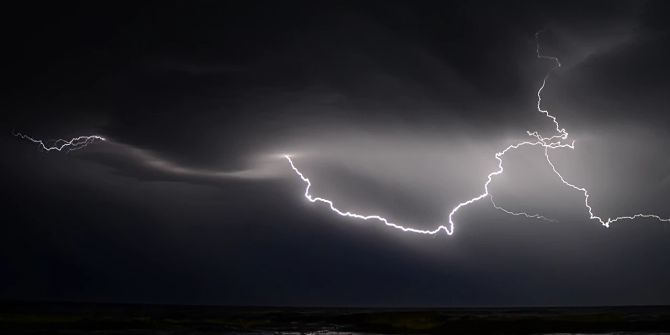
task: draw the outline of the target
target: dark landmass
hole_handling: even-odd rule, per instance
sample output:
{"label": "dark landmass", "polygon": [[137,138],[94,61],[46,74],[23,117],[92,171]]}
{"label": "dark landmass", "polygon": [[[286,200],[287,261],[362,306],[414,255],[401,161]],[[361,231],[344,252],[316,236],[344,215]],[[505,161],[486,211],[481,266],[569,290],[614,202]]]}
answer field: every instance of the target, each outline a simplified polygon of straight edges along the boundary
{"label": "dark landmass", "polygon": [[0,334],[30,334],[45,333],[68,334],[98,333],[115,334],[171,334],[256,333],[303,333],[318,332],[324,334],[352,333],[387,334],[531,334],[562,333],[613,333],[626,332],[657,333],[670,332],[670,306],[630,307],[598,307],[496,308],[395,309],[379,308],[312,308],[256,307],[182,306],[164,305],[70,303],[22,303],[13,302],[0,304]]}

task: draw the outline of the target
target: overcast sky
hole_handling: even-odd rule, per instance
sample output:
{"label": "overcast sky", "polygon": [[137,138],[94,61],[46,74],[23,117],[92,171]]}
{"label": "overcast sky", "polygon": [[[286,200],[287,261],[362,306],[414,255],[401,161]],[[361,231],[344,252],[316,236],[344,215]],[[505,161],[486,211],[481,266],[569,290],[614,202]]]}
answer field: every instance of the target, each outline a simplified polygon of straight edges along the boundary
{"label": "overcast sky", "polygon": [[[322,205],[304,200],[304,186],[281,155],[288,153],[313,184],[312,193],[333,199],[341,209],[380,214],[406,226],[429,230],[446,223],[448,213],[457,204],[482,193],[486,175],[496,169],[495,152],[526,138],[526,129],[551,134],[553,124],[535,110],[537,88],[553,63],[536,58],[535,32],[540,31],[542,53],[559,57],[564,65],[549,77],[542,105],[556,115],[575,141],[576,150],[554,150],[551,157],[567,179],[590,190],[593,210],[604,218],[643,212],[669,217],[670,147],[670,62],[670,8],[662,1],[521,1],[504,4],[480,2],[257,2],[160,2],[137,5],[97,2],[10,5],[2,14],[6,97],[2,101],[0,184],[3,190],[0,248],[0,299],[258,305],[432,306],[670,304],[670,224],[643,219],[613,223],[609,230],[589,219],[582,194],[561,184],[538,148],[518,150],[505,156],[505,173],[490,184],[497,203],[511,210],[544,214],[557,222],[546,222],[505,215],[483,200],[458,211],[453,235],[422,236],[337,216]],[[46,153],[33,144],[11,136],[16,130],[44,140],[99,133],[110,140],[73,153]]]}

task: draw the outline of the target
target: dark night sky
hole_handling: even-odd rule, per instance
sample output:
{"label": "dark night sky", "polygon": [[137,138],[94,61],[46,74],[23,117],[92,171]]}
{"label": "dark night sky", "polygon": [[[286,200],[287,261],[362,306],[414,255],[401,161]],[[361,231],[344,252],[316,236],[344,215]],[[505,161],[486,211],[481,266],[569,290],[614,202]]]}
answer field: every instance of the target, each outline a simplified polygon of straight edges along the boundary
{"label": "dark night sky", "polygon": [[[311,205],[302,196],[303,186],[278,154],[289,153],[314,183],[313,193],[333,198],[342,208],[385,215],[415,228],[432,229],[443,223],[450,209],[480,192],[486,175],[495,168],[494,152],[525,138],[525,130],[551,131],[551,124],[535,110],[536,89],[552,63],[536,59],[534,33],[543,28],[542,52],[559,57],[565,65],[551,76],[543,101],[576,141],[577,150],[555,152],[556,165],[574,182],[590,188],[595,211],[606,217],[649,211],[670,218],[667,195],[670,191],[670,96],[670,9],[664,1],[516,1],[505,4],[474,2],[241,1],[125,3],[97,2],[6,5],[2,11],[5,93],[2,99],[0,181],[3,191],[0,242],[0,300],[57,300],[208,304],[410,306],[670,304],[670,225],[648,220],[617,222],[609,230],[588,219],[581,194],[560,184],[538,150],[527,149],[506,156],[506,173],[490,185],[497,201],[512,209],[544,213],[560,221],[551,223],[506,216],[483,200],[458,212],[454,236],[419,236],[336,216],[321,205]],[[48,153],[11,135],[13,129],[44,139],[100,133],[111,140],[72,153]]]}

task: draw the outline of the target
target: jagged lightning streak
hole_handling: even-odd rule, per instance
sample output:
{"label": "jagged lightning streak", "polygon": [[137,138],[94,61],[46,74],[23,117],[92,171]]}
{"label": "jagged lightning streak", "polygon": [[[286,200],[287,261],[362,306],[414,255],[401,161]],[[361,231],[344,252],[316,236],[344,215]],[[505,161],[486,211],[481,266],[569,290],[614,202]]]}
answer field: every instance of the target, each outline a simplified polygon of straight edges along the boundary
{"label": "jagged lightning streak", "polygon": [[451,230],[447,227],[442,225],[434,230],[424,230],[405,227],[395,223],[391,222],[385,218],[378,215],[363,215],[341,210],[335,207],[332,201],[324,198],[312,196],[310,193],[311,183],[309,179],[303,175],[301,171],[296,167],[290,155],[283,155],[288,161],[293,171],[299,176],[306,186],[304,195],[306,199],[313,203],[318,202],[327,204],[332,211],[342,216],[365,220],[375,220],[381,222],[387,226],[409,232],[434,235],[443,230],[450,236],[453,232],[453,226]]}
{"label": "jagged lightning streak", "polygon": [[497,205],[495,201],[494,200],[492,195],[489,195],[489,198],[494,208],[495,208],[507,214],[515,216],[523,216],[527,218],[543,220],[543,221],[554,222],[559,222],[555,219],[551,218],[538,214],[530,214],[523,212],[516,212],[509,210]]}
{"label": "jagged lightning streak", "polygon": [[569,135],[567,131],[561,127],[556,117],[547,110],[542,108],[542,93],[552,72],[563,65],[557,57],[544,55],[541,53],[539,37],[543,31],[539,31],[535,34],[536,46],[536,54],[538,59],[544,59],[552,61],[554,65],[545,75],[537,92],[537,102],[536,107],[537,111],[543,114],[553,122],[557,134],[547,137],[542,136],[538,131],[526,131],[527,135],[537,139],[537,141],[525,141],[510,145],[503,150],[495,154],[495,158],[498,162],[496,170],[488,174],[486,181],[483,186],[484,192],[470,199],[460,203],[451,210],[448,216],[448,225],[441,225],[433,230],[424,230],[407,227],[394,223],[379,215],[363,215],[341,210],[335,207],[332,201],[324,198],[314,196],[310,194],[311,183],[296,166],[289,155],[285,155],[292,169],[306,185],[304,197],[312,203],[319,202],[327,204],[331,210],[342,216],[365,220],[377,220],[388,226],[408,232],[433,235],[443,230],[448,235],[452,235],[454,231],[454,215],[462,208],[488,197],[495,208],[507,214],[550,221],[554,220],[538,214],[531,214],[524,212],[514,212],[497,205],[489,191],[489,186],[493,179],[504,172],[503,163],[503,156],[511,150],[515,150],[523,146],[538,146],[543,147],[545,157],[552,170],[560,179],[563,184],[583,193],[585,198],[585,205],[590,215],[589,219],[598,221],[607,228],[610,223],[625,219],[648,218],[670,223],[670,220],[654,214],[637,214],[612,218],[604,220],[599,216],[595,215],[588,201],[590,196],[587,189],[570,183],[560,174],[550,158],[548,153],[550,149],[566,148],[574,149],[574,140],[570,143],[562,143],[567,140]]}
{"label": "jagged lightning streak", "polygon": [[664,222],[670,222],[670,218],[663,218],[658,215],[654,214],[650,214],[640,213],[627,216],[621,216],[612,218],[608,218],[605,220],[601,217],[593,213],[593,210],[589,203],[589,199],[590,195],[587,189],[583,187],[577,186],[565,180],[563,176],[559,173],[554,164],[549,157],[547,148],[545,148],[544,154],[547,161],[553,171],[560,179],[563,184],[581,192],[584,194],[584,202],[585,206],[588,210],[590,220],[595,220],[599,222],[608,229],[611,223],[621,220],[631,220],[639,218],[646,218],[653,219]]}
{"label": "jagged lightning streak", "polygon": [[98,135],[92,135],[80,136],[72,138],[68,140],[64,139],[58,139],[49,143],[18,132],[13,132],[14,136],[30,141],[39,145],[43,150],[48,151],[61,151],[66,150],[68,152],[81,149],[93,143],[98,140],[101,141],[106,141],[106,138]]}
{"label": "jagged lightning streak", "polygon": [[[388,226],[408,232],[433,235],[443,231],[448,235],[452,235],[454,230],[454,224],[453,217],[461,208],[485,198],[490,195],[489,186],[495,176],[502,174],[504,171],[502,158],[508,151],[516,149],[523,146],[543,146],[552,148],[567,147],[570,145],[557,143],[546,144],[539,140],[534,142],[526,141],[510,145],[502,151],[495,154],[498,164],[498,169],[489,174],[484,185],[484,192],[477,196],[466,201],[460,203],[450,211],[448,218],[448,225],[441,225],[433,230],[423,230],[404,226],[394,223],[379,215],[364,215],[341,210],[334,206],[332,200],[314,196],[310,194],[311,182],[295,165],[290,155],[284,156],[288,161],[292,169],[306,185],[304,195],[306,199],[313,203],[318,202],[327,204],[332,211],[342,216],[365,220],[372,220],[379,221]],[[496,205],[490,198],[496,208],[508,214],[552,221],[553,220],[537,214],[519,213],[510,211]]]}

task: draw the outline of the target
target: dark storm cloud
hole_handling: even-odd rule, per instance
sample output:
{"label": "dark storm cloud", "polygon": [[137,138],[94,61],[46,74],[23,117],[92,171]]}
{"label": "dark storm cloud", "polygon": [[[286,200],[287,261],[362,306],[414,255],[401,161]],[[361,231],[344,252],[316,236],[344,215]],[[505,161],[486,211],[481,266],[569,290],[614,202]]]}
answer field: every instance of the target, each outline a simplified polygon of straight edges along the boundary
{"label": "dark storm cloud", "polygon": [[[536,59],[534,33],[543,28],[542,52],[559,56],[565,65],[551,76],[543,101],[577,140],[577,149],[552,153],[558,167],[575,183],[590,187],[595,211],[618,216],[640,211],[669,215],[664,195],[670,192],[667,119],[668,6],[663,2],[576,1],[484,3],[478,2],[382,2],[274,2],[148,3],[133,5],[111,3],[75,3],[15,8],[5,14],[11,58],[6,79],[12,83],[2,107],[8,135],[1,143],[9,159],[3,160],[4,214],[8,229],[1,243],[6,267],[1,298],[255,304],[455,305],[665,303],[670,299],[666,266],[668,226],[647,221],[618,223],[608,230],[588,221],[581,194],[560,184],[537,149],[515,152],[505,161],[506,173],[490,185],[497,202],[510,209],[537,212],[559,219],[555,224],[505,216],[483,201],[458,212],[455,236],[421,237],[337,217],[323,207],[303,201],[304,186],[291,172],[280,154],[294,153],[298,166],[314,181],[314,193],[331,197],[343,208],[384,214],[406,224],[429,230],[442,223],[452,206],[480,193],[486,174],[495,169],[494,152],[525,137],[525,129],[550,131],[552,125],[535,110],[536,88],[551,64]],[[9,136],[13,128],[43,139],[98,132],[113,141],[65,155],[48,155]]]}

